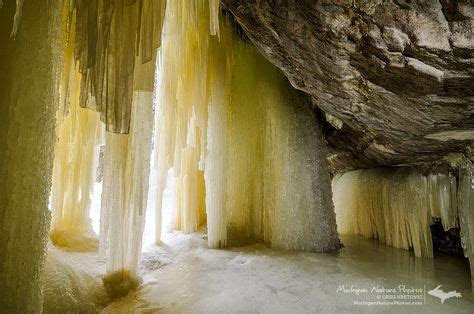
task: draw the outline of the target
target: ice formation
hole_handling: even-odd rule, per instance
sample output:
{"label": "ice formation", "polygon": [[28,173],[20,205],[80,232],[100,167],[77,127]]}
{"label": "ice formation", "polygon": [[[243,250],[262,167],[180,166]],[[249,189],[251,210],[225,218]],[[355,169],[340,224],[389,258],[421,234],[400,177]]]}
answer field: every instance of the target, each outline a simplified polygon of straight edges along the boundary
{"label": "ice formation", "polygon": [[22,10],[22,21],[14,39],[10,37],[15,10],[14,1],[10,1],[0,9],[0,122],[2,129],[0,137],[0,308],[3,313],[37,313],[42,307],[42,293],[40,288],[39,275],[44,260],[50,216],[48,209],[48,197],[53,164],[54,128],[56,105],[56,71],[60,71],[56,62],[60,48],[60,10],[58,1],[25,1]]}
{"label": "ice formation", "polygon": [[135,91],[133,100],[130,131],[129,135],[121,134],[106,133],[106,143],[104,157],[104,174],[102,196],[100,236],[101,243],[100,248],[101,253],[106,256],[106,275],[103,279],[105,287],[110,295],[116,297],[125,295],[138,285],[137,271],[141,249],[141,244],[148,193],[148,183],[150,167],[151,143],[153,124],[153,115],[152,92],[148,91]]}
{"label": "ice formation", "polygon": [[79,97],[81,77],[73,58],[74,45],[68,45],[63,41],[64,53],[63,68],[60,86],[60,106],[57,112],[56,125],[57,142],[55,148],[55,156],[51,196],[52,218],[51,232],[50,237],[55,245],[74,250],[84,251],[97,249],[98,245],[97,240],[92,228],[89,216],[92,195],[96,174],[99,146],[103,141],[104,132],[98,113],[79,107]]}
{"label": "ice formation", "polygon": [[[168,171],[172,167],[175,178],[177,211],[173,214],[175,227],[192,233],[207,218],[208,246],[214,248],[260,240],[277,247],[296,250],[321,251],[336,251],[339,246],[332,203],[330,197],[330,183],[325,161],[326,152],[320,131],[306,99],[292,88],[281,72],[260,56],[254,47],[238,38],[228,20],[220,19],[219,36],[210,36],[218,28],[213,28],[213,2],[191,1],[168,2],[165,20],[163,41],[161,49],[161,65],[160,98],[156,121],[157,129],[156,135],[157,151],[155,163],[158,175],[157,210],[157,242],[160,236],[162,194],[165,188]],[[205,193],[206,218],[204,214],[202,202]],[[205,188],[201,179],[204,170]],[[211,29],[207,26],[211,19]]]}
{"label": "ice formation", "polygon": [[71,28],[75,24],[75,57],[79,64],[79,70],[82,75],[81,90],[81,106],[94,109],[101,113],[101,118],[106,124],[107,131],[118,133],[129,133],[130,118],[134,87],[137,82],[134,76],[136,66],[147,63],[150,68],[154,69],[154,58],[161,41],[161,28],[166,4],[166,0],[114,0],[110,1],[90,0],[78,0],[76,1],[65,1],[65,10],[68,14],[67,23],[71,34]]}
{"label": "ice formation", "polygon": [[[89,205],[87,199],[92,189],[97,157],[95,147],[100,140],[101,130],[94,112],[81,109],[78,105],[100,112],[100,119],[105,122],[107,133],[105,137],[104,172],[101,213],[100,240],[100,252],[107,260],[106,275],[103,279],[108,292],[113,296],[121,296],[138,285],[137,274],[147,197],[153,123],[153,110],[152,97],[157,50],[161,43],[162,24],[166,5],[165,0],[120,0],[106,1],[94,0],[65,1],[63,10],[65,30],[66,51],[64,75],[73,77],[61,86],[62,93],[71,99],[66,108],[69,113],[59,127],[59,141],[57,149],[59,164],[55,173],[58,183],[57,193],[53,193],[54,223],[51,237],[55,242],[69,240],[72,232],[79,233],[90,227],[87,215]],[[82,149],[78,156],[77,149]]]}
{"label": "ice formation", "polygon": [[210,16],[209,14],[210,24],[210,34],[219,36],[219,20],[218,16],[219,14],[219,10],[220,0],[209,0],[209,8]]}
{"label": "ice formation", "polygon": [[381,168],[375,169],[353,171],[337,176],[333,179],[333,197],[336,213],[339,234],[355,234],[377,239],[381,242],[393,247],[406,249],[413,248],[416,256],[432,258],[433,252],[430,225],[436,218],[440,219],[445,230],[458,226],[457,186],[455,177],[451,174],[430,174],[426,176],[413,169],[398,169]]}

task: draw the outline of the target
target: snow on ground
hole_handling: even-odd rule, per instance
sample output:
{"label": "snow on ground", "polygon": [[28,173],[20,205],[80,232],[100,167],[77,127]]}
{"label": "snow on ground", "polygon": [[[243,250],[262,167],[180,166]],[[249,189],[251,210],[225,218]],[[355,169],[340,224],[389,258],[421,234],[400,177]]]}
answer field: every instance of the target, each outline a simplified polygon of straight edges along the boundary
{"label": "snow on ground", "polygon": [[[393,313],[397,312],[442,313],[471,313],[474,308],[474,298],[470,288],[469,266],[466,260],[443,255],[436,256],[434,261],[414,257],[413,253],[384,246],[375,241],[354,237],[342,238],[346,248],[338,255],[290,252],[271,249],[261,244],[222,250],[208,249],[204,233],[186,235],[180,232],[165,233],[163,244],[159,247],[151,244],[144,247],[141,266],[143,283],[140,289],[124,298],[116,300],[104,307],[99,303],[96,309],[108,313],[310,313],[333,313],[349,311],[360,313]],[[376,306],[354,305],[354,301],[376,300],[377,295],[384,296],[395,294],[370,292],[374,288],[397,288],[404,284],[406,288],[427,289],[421,293],[399,293],[394,295],[420,295],[422,305],[380,305]],[[59,258],[62,262],[75,261],[69,266],[78,273],[89,272],[95,279],[103,267],[103,263],[91,257],[89,253],[73,253],[62,252],[63,256]],[[441,304],[439,299],[426,293],[441,284],[444,292],[456,290],[462,294],[462,298],[451,298]],[[85,264],[81,262],[80,254],[84,254]],[[70,297],[57,294],[55,298]],[[95,300],[104,300],[100,294]],[[55,249],[56,260],[60,251]],[[368,289],[370,293],[364,293],[361,289]],[[89,293],[99,291],[89,289]],[[49,296],[45,295],[45,305]]]}
{"label": "snow on ground", "polygon": [[[219,250],[207,248],[206,230],[189,235],[169,230],[169,211],[173,205],[170,191],[165,191],[163,241],[160,246],[154,245],[154,217],[156,176],[153,170],[150,179],[150,190],[145,229],[143,239],[144,244],[140,272],[144,282],[138,290],[124,298],[112,301],[106,297],[100,277],[105,273],[105,262],[94,253],[72,253],[50,246],[43,274],[44,290],[44,313],[91,313],[95,311],[107,313],[324,313],[352,312],[357,313],[474,313],[474,296],[471,290],[468,260],[437,254],[434,260],[417,258],[410,252],[385,246],[374,240],[369,240],[358,237],[343,237],[344,249],[338,255],[290,252],[271,249],[262,244]],[[354,302],[373,301],[387,301],[390,296],[421,297],[421,305],[355,305]],[[96,184],[91,212],[93,227],[98,233],[99,227],[101,184]],[[441,284],[444,292],[456,290],[463,297],[447,299],[443,305],[439,299],[426,292]],[[398,289],[401,284],[407,288],[424,289],[421,293],[414,292],[394,293],[372,292],[372,289]]]}

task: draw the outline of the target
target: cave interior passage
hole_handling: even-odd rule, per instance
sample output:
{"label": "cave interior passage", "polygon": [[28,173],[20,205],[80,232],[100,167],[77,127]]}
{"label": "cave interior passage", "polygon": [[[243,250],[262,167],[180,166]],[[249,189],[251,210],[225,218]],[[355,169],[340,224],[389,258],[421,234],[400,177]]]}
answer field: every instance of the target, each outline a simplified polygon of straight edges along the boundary
{"label": "cave interior passage", "polygon": [[[233,304],[237,310],[273,311],[276,300],[281,300],[279,309],[307,311],[318,301],[338,299],[337,289],[352,276],[361,285],[430,285],[440,284],[465,296],[456,309],[473,308],[469,264],[474,264],[471,240],[474,236],[474,167],[467,157],[444,169],[428,172],[415,167],[384,167],[329,174],[328,149],[323,128],[308,94],[294,88],[279,69],[262,56],[230,13],[221,9],[219,1],[118,0],[114,1],[66,1],[40,2],[7,1],[0,10],[1,40],[8,44],[0,50],[1,69],[8,75],[2,79],[0,120],[9,131],[1,135],[2,178],[6,178],[0,189],[2,205],[1,264],[2,308],[13,313],[104,310],[120,312],[140,309],[186,311],[196,305],[201,312],[216,311]],[[248,308],[229,297],[236,293],[256,307]],[[437,310],[437,299],[429,299],[426,310]],[[344,295],[342,308],[349,309],[353,301]],[[336,310],[336,305],[323,302],[321,310]],[[446,275],[452,266],[456,275]],[[394,273],[381,272],[384,266]]]}

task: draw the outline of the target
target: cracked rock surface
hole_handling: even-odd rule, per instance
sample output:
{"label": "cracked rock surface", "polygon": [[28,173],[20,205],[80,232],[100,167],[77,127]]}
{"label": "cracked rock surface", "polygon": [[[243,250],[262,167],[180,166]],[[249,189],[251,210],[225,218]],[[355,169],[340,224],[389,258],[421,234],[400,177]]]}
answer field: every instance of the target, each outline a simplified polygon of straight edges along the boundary
{"label": "cracked rock surface", "polygon": [[222,0],[224,7],[232,13],[249,38],[268,59],[282,70],[294,86],[311,95],[315,109],[326,122],[324,128],[331,151],[329,160],[332,171],[339,171],[384,165],[411,165],[438,162],[460,153],[466,153],[474,143],[474,2],[467,0],[442,0],[438,1],[418,0],[317,1],[309,0]]}

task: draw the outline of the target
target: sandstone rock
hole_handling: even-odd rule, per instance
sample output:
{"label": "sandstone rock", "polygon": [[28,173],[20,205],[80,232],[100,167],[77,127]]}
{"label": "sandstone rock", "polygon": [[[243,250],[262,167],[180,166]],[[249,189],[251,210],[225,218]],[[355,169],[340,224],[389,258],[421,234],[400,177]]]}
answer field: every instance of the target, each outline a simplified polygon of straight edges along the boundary
{"label": "sandstone rock", "polygon": [[334,128],[330,122],[325,127],[328,142],[332,150],[329,159],[333,171],[382,165],[410,165],[438,162],[453,152],[467,152],[474,142],[474,6],[471,1],[442,0],[438,2],[422,0],[367,1],[259,0],[222,0],[225,8],[232,12],[250,40],[256,45],[263,55],[282,70],[294,86],[310,94],[317,111],[325,112],[318,117],[332,116],[342,121],[342,127]]}

